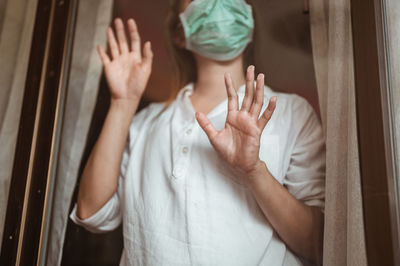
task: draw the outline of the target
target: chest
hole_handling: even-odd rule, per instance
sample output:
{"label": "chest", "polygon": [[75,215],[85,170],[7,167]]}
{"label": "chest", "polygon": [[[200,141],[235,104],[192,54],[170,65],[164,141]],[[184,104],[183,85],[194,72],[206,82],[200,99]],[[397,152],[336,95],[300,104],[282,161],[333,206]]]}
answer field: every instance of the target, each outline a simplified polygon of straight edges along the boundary
{"label": "chest", "polygon": [[[158,183],[162,178],[170,182],[184,179],[194,173],[198,176],[201,176],[204,183],[208,177],[220,176],[227,178],[233,177],[235,173],[230,171],[229,167],[217,153],[211,145],[207,136],[198,124],[195,118],[183,113],[174,115],[167,122],[157,122],[144,132],[141,132],[141,145],[137,145],[132,152],[134,154],[143,154],[145,159],[142,164],[136,166],[135,173],[135,177],[149,174],[153,180],[155,175]],[[278,181],[282,181],[288,159],[285,152],[286,144],[283,137],[272,129],[274,128],[268,128],[261,136],[259,157],[267,164],[269,170]],[[225,124],[226,114],[222,113],[209,118],[211,122],[218,131],[223,128]]]}

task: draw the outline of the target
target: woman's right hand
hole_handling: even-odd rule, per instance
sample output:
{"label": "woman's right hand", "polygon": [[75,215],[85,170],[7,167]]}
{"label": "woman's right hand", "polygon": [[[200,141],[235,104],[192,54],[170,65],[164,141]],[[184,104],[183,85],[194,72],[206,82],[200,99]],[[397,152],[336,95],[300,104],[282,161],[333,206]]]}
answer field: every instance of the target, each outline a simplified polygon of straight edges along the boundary
{"label": "woman's right hand", "polygon": [[137,105],[145,89],[151,72],[153,55],[150,42],[145,42],[142,55],[140,38],[135,21],[132,18],[127,21],[130,38],[130,43],[128,43],[125,33],[123,22],[120,18],[116,18],[115,24],[117,40],[111,27],[107,28],[107,37],[111,55],[111,59],[106,53],[101,45],[98,46],[98,51],[101,58],[108,84],[110,89],[112,101],[121,101],[130,104]]}

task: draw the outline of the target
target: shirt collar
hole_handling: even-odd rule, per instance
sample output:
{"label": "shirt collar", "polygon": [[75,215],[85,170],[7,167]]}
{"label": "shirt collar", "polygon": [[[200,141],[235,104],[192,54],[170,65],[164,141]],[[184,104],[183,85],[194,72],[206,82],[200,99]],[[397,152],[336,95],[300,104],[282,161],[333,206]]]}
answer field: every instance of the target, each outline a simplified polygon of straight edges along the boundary
{"label": "shirt collar", "polygon": [[[195,110],[194,110],[189,97],[193,92],[194,90],[194,83],[192,82],[185,86],[181,89],[177,96],[177,100],[178,100],[182,108],[184,108],[185,118],[185,119],[189,120],[193,120],[194,118]],[[208,115],[209,119],[210,118],[221,113],[222,111],[226,111],[227,108],[226,99],[213,109]],[[245,84],[242,84],[237,91],[239,98],[239,104],[240,106],[242,101],[245,93]],[[265,87],[263,88],[267,90],[267,93],[272,92],[270,88],[267,86],[263,86]]]}
{"label": "shirt collar", "polygon": [[[177,98],[179,99],[183,97],[186,93],[189,93],[185,96],[189,96],[193,93],[194,87],[194,83],[192,82],[190,83],[189,83],[181,89],[179,93],[178,94]],[[242,84],[237,91],[239,93],[245,93],[245,84]],[[269,92],[271,92],[271,89],[267,86],[265,84],[264,89],[265,89]]]}

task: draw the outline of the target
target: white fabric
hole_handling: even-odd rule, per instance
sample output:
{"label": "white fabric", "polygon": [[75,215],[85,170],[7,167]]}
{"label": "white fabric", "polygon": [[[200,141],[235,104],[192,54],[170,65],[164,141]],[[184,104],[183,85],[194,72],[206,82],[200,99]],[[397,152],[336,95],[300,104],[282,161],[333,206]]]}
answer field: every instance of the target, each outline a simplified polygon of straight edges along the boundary
{"label": "white fabric", "polygon": [[[113,231],[123,220],[124,251],[121,260],[121,265],[295,265],[301,265],[300,261],[290,252],[272,229],[249,190],[238,183],[234,173],[218,155],[211,145],[206,135],[196,122],[189,96],[192,92],[194,86],[191,84],[182,89],[176,100],[167,110],[161,113],[164,104],[152,104],[135,116],[130,128],[129,139],[123,155],[118,190],[104,206],[92,216],[83,221],[76,216],[76,205],[70,216],[74,222],[93,232]],[[324,207],[324,182],[325,160],[324,140],[321,125],[312,107],[302,97],[292,94],[277,93],[265,87],[265,108],[271,96],[277,95],[277,106],[273,116],[263,133],[261,140],[260,158],[264,161],[275,178],[287,187],[294,196],[309,205]],[[227,113],[227,104],[225,100],[207,116],[218,130],[224,127]],[[239,103],[244,98],[244,85],[239,90]]]}
{"label": "white fabric", "polygon": [[91,119],[96,103],[98,89],[102,71],[101,63],[96,50],[97,44],[106,44],[106,29],[110,23],[112,10],[113,1],[107,0],[80,0],[78,10],[75,32],[71,65],[62,130],[59,156],[57,166],[52,210],[51,215],[46,265],[60,265],[61,263],[64,241],[71,201],[77,178],[82,155],[84,150]]}
{"label": "white fabric", "polygon": [[358,149],[354,73],[353,51],[351,25],[350,0],[310,0],[310,17],[312,44],[317,84],[321,114],[326,137],[326,151],[327,155],[326,174],[326,197],[323,266],[349,265],[367,265],[364,228]]}
{"label": "white fabric", "polygon": [[[0,20],[0,86],[0,145],[1,149],[0,156],[0,239],[2,239],[11,177],[18,131],[26,78],[28,67],[30,50],[36,11],[37,0],[11,0],[2,2],[0,8],[5,7],[0,12],[0,17],[4,15]],[[0,240],[0,249],[2,244]]]}

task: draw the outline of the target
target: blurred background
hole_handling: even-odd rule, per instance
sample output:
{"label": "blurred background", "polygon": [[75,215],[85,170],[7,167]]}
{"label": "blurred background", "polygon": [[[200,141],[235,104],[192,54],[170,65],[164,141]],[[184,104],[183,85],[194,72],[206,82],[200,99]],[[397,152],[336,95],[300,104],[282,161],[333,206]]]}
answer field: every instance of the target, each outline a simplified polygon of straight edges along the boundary
{"label": "blurred background", "polygon": [[[318,109],[315,78],[313,65],[310,34],[309,15],[303,12],[303,1],[279,0],[255,0],[261,21],[260,30],[263,42],[263,49],[258,53],[264,65],[260,71],[265,72],[267,83],[270,87],[276,90],[296,93],[307,98],[317,111]],[[146,1],[132,0],[116,0],[114,6],[114,16],[122,17],[125,22],[128,18],[134,18],[137,22],[143,43],[150,39],[155,53],[153,71],[145,97],[149,101],[163,101],[169,96],[169,88],[171,77],[170,67],[165,42],[165,19],[168,9],[168,1],[150,0]]]}
{"label": "blurred background", "polygon": [[[257,72],[262,72],[266,74],[266,82],[273,90],[299,94],[306,98],[319,115],[317,93],[311,44],[309,16],[303,6],[303,1],[283,0],[256,0],[257,11],[261,19],[262,48],[258,56],[262,58],[263,65],[261,69],[256,69]],[[142,100],[141,108],[151,102],[167,100],[169,94],[172,74],[168,58],[165,40],[165,20],[168,9],[168,1],[150,0],[145,1],[135,0],[114,0],[113,17],[120,17],[125,21],[131,17],[136,20],[143,43],[150,39],[155,56],[154,57],[153,70],[148,87]],[[77,226],[69,219],[63,249],[62,265],[118,265],[122,249],[122,228],[110,233],[99,235],[92,234]],[[79,170],[80,175],[100,131],[109,103],[109,95],[107,86],[103,75],[101,80],[95,108],[89,131],[86,145]],[[78,179],[71,205],[71,210],[76,199],[79,183]]]}

